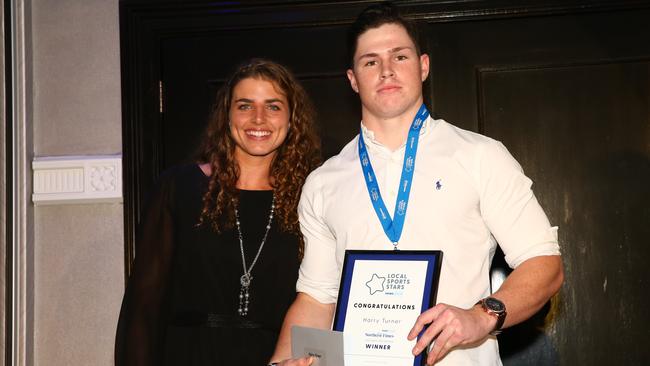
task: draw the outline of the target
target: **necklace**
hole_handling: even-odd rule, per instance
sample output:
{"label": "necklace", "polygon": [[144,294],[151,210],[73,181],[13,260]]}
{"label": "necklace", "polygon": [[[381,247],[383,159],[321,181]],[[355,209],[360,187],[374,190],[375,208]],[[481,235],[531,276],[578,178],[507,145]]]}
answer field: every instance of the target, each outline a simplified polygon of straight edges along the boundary
{"label": "necklace", "polygon": [[247,267],[245,258],[243,241],[243,237],[240,225],[239,213],[237,207],[235,206],[236,225],[237,227],[241,256],[242,260],[243,274],[240,278],[240,283],[241,285],[239,297],[239,304],[238,311],[239,315],[243,317],[247,316],[250,297],[249,289],[252,279],[251,273],[253,268],[257,262],[266,240],[269,232],[274,214],[275,203],[275,194],[273,196],[268,221],[264,235],[256,255],[251,263],[250,267]]}

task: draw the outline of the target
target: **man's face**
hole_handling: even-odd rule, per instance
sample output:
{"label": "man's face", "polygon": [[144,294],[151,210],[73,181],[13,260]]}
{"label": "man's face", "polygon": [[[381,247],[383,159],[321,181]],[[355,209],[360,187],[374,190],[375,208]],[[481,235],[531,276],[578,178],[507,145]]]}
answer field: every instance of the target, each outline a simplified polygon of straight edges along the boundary
{"label": "man's face", "polygon": [[414,44],[405,29],[399,24],[390,23],[371,29],[360,35],[357,41],[357,49],[354,56],[353,69],[347,70],[347,75],[354,90],[360,95],[364,116],[385,119],[398,117],[408,113],[415,112],[422,102],[422,83],[428,75],[429,67],[429,59],[426,54],[418,55]]}

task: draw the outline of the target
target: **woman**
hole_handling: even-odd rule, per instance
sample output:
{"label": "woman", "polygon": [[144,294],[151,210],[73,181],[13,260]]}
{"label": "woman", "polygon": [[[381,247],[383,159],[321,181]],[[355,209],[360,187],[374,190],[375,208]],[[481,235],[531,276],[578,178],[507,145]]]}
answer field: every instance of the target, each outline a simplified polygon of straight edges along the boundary
{"label": "woman", "polygon": [[118,327],[115,356],[117,365],[264,365],[272,353],[285,312],[295,298],[295,284],[303,245],[299,230],[296,208],[302,184],[310,171],[319,163],[319,144],[313,129],[313,113],[307,95],[291,74],[282,65],[265,60],[255,59],[239,67],[219,91],[200,151],[200,163],[172,169],[164,174],[150,202],[140,231],[134,268],[126,290]]}

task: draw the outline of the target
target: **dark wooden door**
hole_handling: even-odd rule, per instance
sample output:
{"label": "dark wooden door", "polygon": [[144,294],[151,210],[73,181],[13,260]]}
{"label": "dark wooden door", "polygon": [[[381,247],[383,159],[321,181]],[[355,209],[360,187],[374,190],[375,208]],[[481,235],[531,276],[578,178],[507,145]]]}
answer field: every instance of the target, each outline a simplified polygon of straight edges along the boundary
{"label": "dark wooden door", "polygon": [[[554,226],[558,224],[567,280],[559,295],[531,320],[500,335],[501,353],[506,365],[650,364],[648,312],[643,309],[644,289],[650,286],[645,264],[650,261],[650,37],[650,3],[646,1],[529,1],[525,2],[403,1],[404,11],[422,22],[423,41],[433,63],[425,94],[435,116],[503,141],[533,180],[535,192]],[[291,67],[315,101],[326,154],[332,155],[358,131],[359,104],[345,77],[344,34],[346,26],[368,2],[255,1],[244,4],[141,1],[121,2],[123,78],[126,261],[127,275],[135,248],[134,234],[143,199],[162,170],[191,158],[216,89],[236,63],[249,56],[269,57]],[[503,258],[495,257],[495,267],[504,267]]]}
{"label": "dark wooden door", "polygon": [[[650,342],[650,317],[644,309],[645,290],[650,284],[646,264],[650,255],[650,10],[638,10],[560,15],[539,17],[431,24],[426,28],[434,65],[432,89],[436,113],[444,118],[502,141],[517,159],[534,182],[534,190],[552,223],[560,227],[559,236],[565,265],[566,281],[562,291],[540,315],[523,326],[506,331],[500,339],[509,345],[502,353],[525,364],[537,364],[539,360],[556,361],[569,365],[604,364],[646,364],[650,362],[650,353],[643,344]],[[533,322],[541,328],[536,335]]]}

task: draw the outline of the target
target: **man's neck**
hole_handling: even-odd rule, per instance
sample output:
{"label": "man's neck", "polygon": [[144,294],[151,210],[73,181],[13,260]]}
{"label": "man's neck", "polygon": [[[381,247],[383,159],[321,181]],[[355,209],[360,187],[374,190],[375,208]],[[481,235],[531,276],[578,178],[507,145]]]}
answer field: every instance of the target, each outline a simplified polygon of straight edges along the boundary
{"label": "man's neck", "polygon": [[411,108],[401,115],[390,118],[383,118],[375,116],[365,110],[362,111],[364,126],[373,132],[375,140],[385,146],[392,151],[396,150],[406,141],[410,127],[417,112],[421,104],[418,104],[415,109]]}

